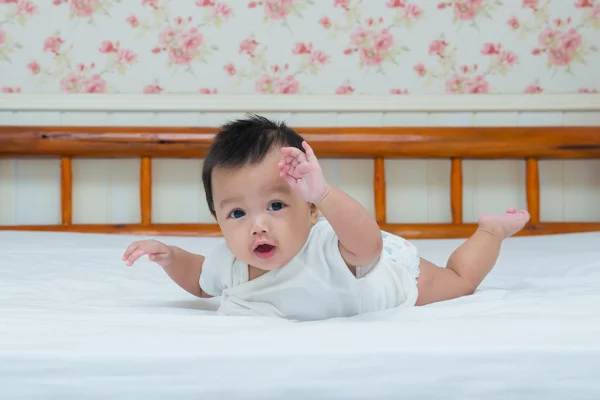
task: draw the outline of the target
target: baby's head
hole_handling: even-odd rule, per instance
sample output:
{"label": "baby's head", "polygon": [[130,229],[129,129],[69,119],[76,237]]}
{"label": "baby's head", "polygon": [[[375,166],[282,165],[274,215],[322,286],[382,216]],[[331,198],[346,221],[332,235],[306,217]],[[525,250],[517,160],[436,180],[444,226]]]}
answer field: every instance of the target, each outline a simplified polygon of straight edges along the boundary
{"label": "baby's head", "polygon": [[208,207],[220,226],[229,248],[236,257],[245,263],[264,270],[279,268],[289,262],[303,246],[318,215],[316,206],[303,200],[280,176],[278,164],[281,158],[281,147],[295,147],[303,151],[303,138],[293,130],[282,123],[276,123],[258,115],[225,124],[215,138],[204,161],[203,180]]}

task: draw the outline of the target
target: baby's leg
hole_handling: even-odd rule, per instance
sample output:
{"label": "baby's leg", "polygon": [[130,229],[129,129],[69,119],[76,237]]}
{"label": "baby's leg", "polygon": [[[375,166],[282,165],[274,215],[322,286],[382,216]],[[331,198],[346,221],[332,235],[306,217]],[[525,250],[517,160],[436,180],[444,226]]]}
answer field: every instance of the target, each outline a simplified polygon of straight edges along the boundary
{"label": "baby's leg", "polygon": [[498,257],[502,241],[520,231],[528,221],[530,217],[529,213],[523,210],[518,212],[514,209],[509,209],[505,215],[490,215],[482,216],[479,220],[479,226],[477,230],[467,241],[457,248],[450,257],[446,268],[441,268],[423,259],[420,264],[420,276],[418,280],[418,287],[419,293],[416,305],[422,305],[451,299],[472,294],[494,266]]}

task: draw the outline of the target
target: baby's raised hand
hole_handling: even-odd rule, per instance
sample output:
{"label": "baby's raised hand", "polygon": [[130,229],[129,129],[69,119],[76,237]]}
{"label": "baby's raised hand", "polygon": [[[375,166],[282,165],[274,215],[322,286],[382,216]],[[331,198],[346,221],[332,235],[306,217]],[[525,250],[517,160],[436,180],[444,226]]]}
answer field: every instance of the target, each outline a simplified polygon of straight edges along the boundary
{"label": "baby's raised hand", "polygon": [[311,147],[304,141],[302,145],[306,153],[295,147],[285,147],[281,149],[283,154],[282,160],[279,162],[280,174],[293,189],[306,201],[314,203],[318,203],[328,192],[329,186],[326,181],[319,163]]}
{"label": "baby's raised hand", "polygon": [[171,264],[173,260],[173,250],[168,246],[161,242],[154,240],[144,240],[135,242],[128,246],[123,256],[123,261],[126,261],[126,265],[129,266],[133,265],[140,257],[147,255],[151,261],[155,262],[161,266],[165,267]]}

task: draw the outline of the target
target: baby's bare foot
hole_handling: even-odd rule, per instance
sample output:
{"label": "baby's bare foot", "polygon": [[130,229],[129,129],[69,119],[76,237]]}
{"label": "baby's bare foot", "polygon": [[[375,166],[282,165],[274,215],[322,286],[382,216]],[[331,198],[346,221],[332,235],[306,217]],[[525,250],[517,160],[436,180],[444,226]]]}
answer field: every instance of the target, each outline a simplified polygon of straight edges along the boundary
{"label": "baby's bare foot", "polygon": [[478,230],[484,231],[497,236],[503,239],[507,238],[517,233],[526,225],[530,218],[530,214],[525,210],[521,210],[517,212],[514,208],[510,208],[505,215],[485,215],[480,217],[478,222],[479,226]]}

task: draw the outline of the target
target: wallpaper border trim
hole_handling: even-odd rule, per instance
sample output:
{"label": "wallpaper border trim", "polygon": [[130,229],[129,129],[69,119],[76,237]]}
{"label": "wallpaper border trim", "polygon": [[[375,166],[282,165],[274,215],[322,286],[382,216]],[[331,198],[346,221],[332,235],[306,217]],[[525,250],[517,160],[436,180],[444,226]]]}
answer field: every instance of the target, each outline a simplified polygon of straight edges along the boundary
{"label": "wallpaper border trim", "polygon": [[107,112],[273,112],[479,112],[512,111],[600,111],[600,94],[516,95],[400,95],[392,96],[358,95],[234,95],[162,94],[158,95],[100,94],[1,94],[0,99],[0,111],[84,111]]}

